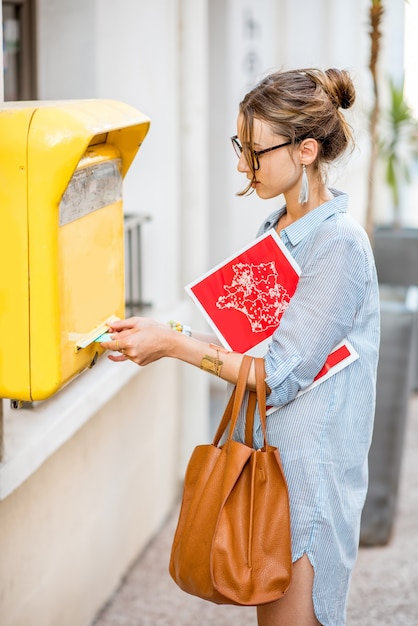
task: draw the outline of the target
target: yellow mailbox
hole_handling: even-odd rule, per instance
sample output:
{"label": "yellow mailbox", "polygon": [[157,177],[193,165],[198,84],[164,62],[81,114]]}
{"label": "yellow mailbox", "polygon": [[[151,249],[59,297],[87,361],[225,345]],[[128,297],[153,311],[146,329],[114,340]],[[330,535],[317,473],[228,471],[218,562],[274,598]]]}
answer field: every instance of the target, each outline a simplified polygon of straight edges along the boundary
{"label": "yellow mailbox", "polygon": [[95,341],[113,319],[124,315],[124,232],[122,199],[122,181],[149,128],[149,119],[133,108],[120,102],[103,100],[4,103],[0,109],[0,397],[26,401],[46,399],[95,361],[103,351]]}

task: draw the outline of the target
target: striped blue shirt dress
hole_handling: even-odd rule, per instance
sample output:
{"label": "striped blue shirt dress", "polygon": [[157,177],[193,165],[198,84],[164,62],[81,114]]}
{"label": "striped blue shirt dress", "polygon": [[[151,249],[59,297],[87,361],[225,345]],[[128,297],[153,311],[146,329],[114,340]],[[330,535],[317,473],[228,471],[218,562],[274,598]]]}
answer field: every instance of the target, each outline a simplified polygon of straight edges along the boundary
{"label": "striped blue shirt dress", "polygon": [[[375,407],[376,372],[378,359],[380,332],[378,285],[374,260],[369,241],[363,228],[347,214],[348,195],[331,189],[334,198],[311,211],[278,234],[302,270],[297,288],[274,334],[265,357],[266,379],[271,391],[266,404],[279,408],[267,416],[268,443],[278,446],[288,484],[290,500],[293,562],[306,554],[314,568],[313,600],[315,613],[322,626],[344,626],[349,585],[358,550],[361,512],[365,501],[368,479],[367,457],[371,441]],[[308,387],[321,369],[332,350],[346,338],[359,355],[358,359],[307,392],[296,397],[299,391]],[[284,207],[269,216],[260,229],[258,235],[276,227],[280,216],[286,211]],[[264,444],[258,418],[254,428],[254,445],[259,448]],[[244,408],[239,419],[242,427]]]}

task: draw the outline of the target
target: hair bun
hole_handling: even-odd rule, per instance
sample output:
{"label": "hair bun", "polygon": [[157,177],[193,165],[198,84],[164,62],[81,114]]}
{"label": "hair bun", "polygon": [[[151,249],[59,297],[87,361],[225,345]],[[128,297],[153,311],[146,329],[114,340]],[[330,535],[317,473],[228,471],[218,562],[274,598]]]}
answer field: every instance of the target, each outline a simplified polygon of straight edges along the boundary
{"label": "hair bun", "polygon": [[354,85],[350,76],[347,71],[332,68],[325,71],[325,74],[327,78],[327,86],[324,85],[330,96],[330,97],[338,108],[348,109],[352,106],[355,100],[356,96]]}

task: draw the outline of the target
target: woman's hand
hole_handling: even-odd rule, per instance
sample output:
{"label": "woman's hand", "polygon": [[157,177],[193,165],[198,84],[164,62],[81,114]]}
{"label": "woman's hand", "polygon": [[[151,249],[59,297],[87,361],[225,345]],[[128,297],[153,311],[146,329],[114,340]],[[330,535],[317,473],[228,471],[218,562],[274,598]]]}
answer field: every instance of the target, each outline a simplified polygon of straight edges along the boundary
{"label": "woman's hand", "polygon": [[[162,323],[150,318],[134,317],[112,323],[109,333],[112,339],[101,343],[102,347],[109,350],[119,352],[119,355],[111,354],[107,357],[114,362],[130,360],[141,366],[146,365],[164,357],[172,357],[204,370],[202,363],[204,358],[217,362],[219,367],[217,375],[229,382],[236,383],[242,358],[241,354],[227,351],[211,342],[212,335],[202,335],[193,331],[193,337],[174,330],[168,324]],[[252,365],[247,384],[248,388],[255,389],[255,373]]]}
{"label": "woman's hand", "polygon": [[109,330],[112,340],[100,343],[106,349],[119,352],[120,356],[112,354],[108,356],[109,359],[116,362],[130,360],[142,366],[146,365],[163,357],[171,356],[179,334],[171,329],[168,325],[149,318],[133,317],[127,319],[114,322]]}

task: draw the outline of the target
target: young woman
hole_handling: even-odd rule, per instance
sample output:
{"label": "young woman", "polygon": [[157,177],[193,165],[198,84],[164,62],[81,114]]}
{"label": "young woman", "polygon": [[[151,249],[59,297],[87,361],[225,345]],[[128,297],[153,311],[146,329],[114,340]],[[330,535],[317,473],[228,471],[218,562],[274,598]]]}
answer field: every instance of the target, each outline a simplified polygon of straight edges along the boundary
{"label": "young woman", "polygon": [[[367,460],[374,414],[376,373],[379,343],[379,313],[378,288],[373,256],[365,231],[347,214],[348,196],[326,186],[326,170],[353,142],[351,131],[340,109],[350,108],[356,98],[353,83],[346,71],[305,69],[272,73],[247,94],[240,106],[236,135],[231,140],[239,158],[237,169],[246,176],[248,183],[242,194],[254,191],[263,199],[284,195],[285,204],[264,221],[258,234],[274,228],[301,268],[299,283],[265,356],[267,404],[278,408],[268,416],[269,443],[279,447],[289,488],[292,528],[293,580],[288,592],[281,600],[257,608],[258,626],[344,626],[350,577],[357,554],[360,520],[367,487]],[[202,335],[185,333],[181,323],[174,329],[146,318],[133,318],[113,324],[113,340],[102,345],[121,354],[108,356],[115,361],[130,359],[142,366],[162,357],[173,357],[215,373],[231,383],[236,383],[242,354],[221,352]],[[305,394],[297,393],[310,385],[323,366],[329,353],[344,339],[348,340],[359,355],[358,359]],[[262,445],[261,432],[257,429],[254,436],[254,446]],[[248,386],[254,388],[255,377],[251,371]]]}

